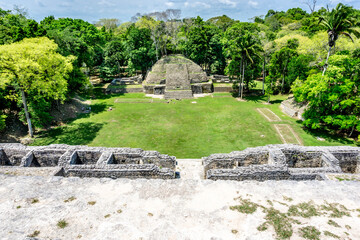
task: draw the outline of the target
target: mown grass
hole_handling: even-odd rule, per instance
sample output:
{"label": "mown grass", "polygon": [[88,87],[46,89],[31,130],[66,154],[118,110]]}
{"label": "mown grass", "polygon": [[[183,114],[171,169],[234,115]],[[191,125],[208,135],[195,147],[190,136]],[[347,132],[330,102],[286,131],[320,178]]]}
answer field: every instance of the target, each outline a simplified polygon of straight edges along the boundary
{"label": "mown grass", "polygon": [[[326,139],[323,143],[315,138],[320,134],[303,130],[301,123],[287,116],[280,111],[279,104],[288,96],[271,96],[272,105],[262,105],[266,97],[248,97],[246,102],[238,102],[229,93],[214,94],[221,97],[208,97],[169,102],[156,100],[150,103],[143,93],[104,95],[100,93],[92,102],[90,114],[82,114],[76,119],[69,121],[66,125],[38,133],[35,140],[34,145],[44,145],[58,143],[74,145],[79,144],[93,146],[142,148],[146,150],[154,150],[181,158],[195,158],[207,156],[213,153],[226,153],[251,147],[283,143],[271,124],[255,110],[259,107],[266,107],[270,109],[282,119],[282,123],[289,124],[299,136],[305,145],[336,145],[349,144],[350,142],[340,138],[336,138],[326,135],[320,135]],[[112,110],[108,111],[110,106]]]}

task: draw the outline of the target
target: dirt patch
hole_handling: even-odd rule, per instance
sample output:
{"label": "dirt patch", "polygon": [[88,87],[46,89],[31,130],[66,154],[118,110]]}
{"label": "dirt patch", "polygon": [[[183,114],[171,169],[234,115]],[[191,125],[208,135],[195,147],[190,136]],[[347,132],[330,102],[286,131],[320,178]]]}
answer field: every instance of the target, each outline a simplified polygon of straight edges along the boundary
{"label": "dirt patch", "polygon": [[300,138],[297,135],[291,127],[287,124],[274,124],[274,126],[280,136],[283,143],[286,144],[297,144],[302,145]]}
{"label": "dirt patch", "polygon": [[273,112],[269,109],[267,108],[257,108],[256,110],[262,115],[270,122],[274,122],[281,121],[281,119]]}
{"label": "dirt patch", "polygon": [[76,118],[78,114],[83,113],[86,108],[88,108],[91,103],[91,101],[90,100],[84,101],[82,101],[76,98],[73,98],[66,102],[65,103],[60,105],[58,109],[53,109],[50,113],[52,117],[53,115],[53,120],[55,124],[59,124],[68,119],[75,118]]}

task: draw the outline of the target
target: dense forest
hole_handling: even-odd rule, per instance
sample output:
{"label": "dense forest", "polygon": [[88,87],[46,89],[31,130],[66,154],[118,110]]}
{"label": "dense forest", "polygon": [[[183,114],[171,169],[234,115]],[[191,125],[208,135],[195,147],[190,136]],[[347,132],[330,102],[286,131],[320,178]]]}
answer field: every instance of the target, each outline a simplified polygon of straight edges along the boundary
{"label": "dense forest", "polygon": [[249,22],[240,22],[224,15],[205,20],[199,17],[181,19],[181,10],[174,9],[144,14],[137,14],[128,22],[120,24],[118,19],[101,19],[94,24],[79,19],[47,17],[39,22],[28,18],[26,13],[18,9],[13,11],[0,9],[0,131],[5,129],[9,114],[14,114],[23,122],[38,128],[48,126],[52,119],[49,110],[56,107],[76,93],[91,91],[89,75],[98,74],[107,82],[120,74],[129,75],[141,73],[143,78],[154,63],[164,55],[173,54],[182,54],[200,65],[209,74],[224,74],[241,83],[242,88],[245,92],[253,87],[255,79],[264,78],[266,95],[293,93],[296,100],[307,104],[304,125],[309,128],[335,131],[340,134],[357,139],[360,131],[360,95],[358,89],[360,85],[360,10],[339,3],[334,9],[322,9],[308,13],[300,8],[293,8],[286,11],[269,10],[265,16],[256,16]]}

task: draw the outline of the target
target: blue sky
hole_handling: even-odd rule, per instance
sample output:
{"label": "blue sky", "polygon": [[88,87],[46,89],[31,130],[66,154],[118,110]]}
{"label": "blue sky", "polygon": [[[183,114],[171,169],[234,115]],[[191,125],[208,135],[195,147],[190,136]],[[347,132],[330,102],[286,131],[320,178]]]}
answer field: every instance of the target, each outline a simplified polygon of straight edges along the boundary
{"label": "blue sky", "polygon": [[[265,15],[268,9],[281,10],[286,10],[293,7],[300,7],[308,11],[308,7],[303,2],[307,0],[58,0],[54,1],[50,0],[0,0],[0,8],[5,9],[13,9],[14,5],[26,8],[30,17],[38,21],[42,20],[45,16],[53,15],[57,18],[62,17],[80,18],[90,22],[93,22],[101,18],[115,18],[119,19],[123,22],[130,21],[131,17],[138,13],[147,13],[157,11],[163,11],[169,8],[174,8],[181,9],[182,13],[181,17],[194,17],[199,15],[206,20],[208,18],[225,14],[232,18],[243,21],[246,21],[254,16]],[[336,0],[318,0],[318,8],[327,4],[333,7],[340,1]],[[360,10],[360,0],[342,0],[341,2],[352,6]]]}

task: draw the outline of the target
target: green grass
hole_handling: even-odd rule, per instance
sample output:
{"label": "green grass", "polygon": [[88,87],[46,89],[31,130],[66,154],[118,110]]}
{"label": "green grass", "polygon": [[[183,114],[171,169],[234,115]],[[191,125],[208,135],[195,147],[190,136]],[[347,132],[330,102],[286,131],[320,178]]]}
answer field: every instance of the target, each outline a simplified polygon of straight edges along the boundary
{"label": "green grass", "polygon": [[[82,114],[76,119],[69,121],[66,125],[38,133],[33,145],[45,145],[59,143],[74,145],[82,145],[112,147],[126,147],[141,148],[145,150],[154,150],[181,158],[197,158],[209,155],[213,153],[226,153],[251,147],[282,143],[271,123],[258,113],[255,109],[259,107],[266,107],[270,109],[282,119],[282,123],[289,124],[299,136],[305,145],[339,145],[352,143],[350,141],[304,130],[300,122],[287,116],[280,111],[279,104],[288,96],[271,96],[272,105],[262,105],[266,97],[248,97],[246,102],[238,102],[228,93],[213,94],[220,97],[208,97],[169,102],[156,100],[149,104],[151,99],[140,93],[105,95],[95,90],[98,99],[92,100],[92,112],[88,114]],[[316,139],[317,135],[323,137],[327,140],[322,143]],[[117,98],[119,103],[114,103]],[[191,104],[194,100],[197,104]],[[112,111],[107,110],[112,107]]]}

